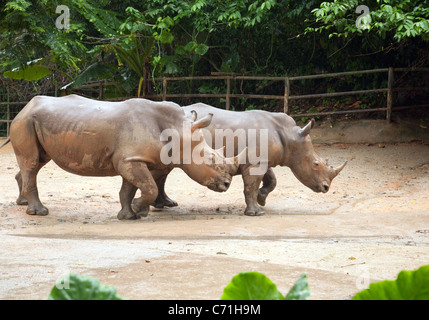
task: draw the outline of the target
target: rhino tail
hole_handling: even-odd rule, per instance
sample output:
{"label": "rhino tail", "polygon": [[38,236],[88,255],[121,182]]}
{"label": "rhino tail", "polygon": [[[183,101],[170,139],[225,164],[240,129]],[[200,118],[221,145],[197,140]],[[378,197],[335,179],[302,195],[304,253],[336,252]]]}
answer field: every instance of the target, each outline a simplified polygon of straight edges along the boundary
{"label": "rhino tail", "polygon": [[9,136],[6,140],[0,147],[1,149],[3,147],[11,141]]}

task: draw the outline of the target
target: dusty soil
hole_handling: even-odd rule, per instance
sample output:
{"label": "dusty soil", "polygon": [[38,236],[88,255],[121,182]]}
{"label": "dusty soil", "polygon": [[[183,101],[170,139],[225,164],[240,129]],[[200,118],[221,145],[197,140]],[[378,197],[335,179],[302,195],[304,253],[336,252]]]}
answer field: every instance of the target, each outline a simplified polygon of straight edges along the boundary
{"label": "dusty soil", "polygon": [[213,192],[194,182],[178,169],[174,170],[167,180],[167,194],[179,203],[179,207],[161,210],[152,209],[148,217],[137,221],[118,221],[116,215],[120,208],[118,196],[121,178],[89,178],[68,174],[51,162],[38,175],[40,199],[50,210],[50,215],[42,217],[26,215],[24,207],[15,205],[18,190],[14,177],[18,168],[10,144],[0,150],[0,299],[46,299],[57,278],[68,272],[82,273],[96,277],[103,283],[115,286],[119,294],[130,299],[220,299],[224,288],[235,274],[242,271],[258,271],[267,275],[284,294],[304,271],[307,275],[312,299],[348,299],[373,281],[395,278],[399,270],[416,268],[429,262],[429,146],[422,143],[377,144],[371,145],[358,144],[316,145],[316,152],[323,157],[329,157],[331,165],[337,165],[347,158],[350,163],[333,182],[328,194],[316,194],[298,182],[288,168],[274,168],[279,185],[268,197],[265,216],[255,217],[244,216],[243,184],[240,176],[235,177],[229,190],[222,194]]}

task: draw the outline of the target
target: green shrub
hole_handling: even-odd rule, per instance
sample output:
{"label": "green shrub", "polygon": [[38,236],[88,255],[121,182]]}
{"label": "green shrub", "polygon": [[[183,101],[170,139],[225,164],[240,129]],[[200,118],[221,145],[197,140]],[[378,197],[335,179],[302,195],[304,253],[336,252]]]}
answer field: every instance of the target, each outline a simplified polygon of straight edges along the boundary
{"label": "green shrub", "polygon": [[304,273],[297,281],[286,296],[283,296],[277,289],[276,285],[267,277],[263,274],[258,272],[243,272],[233,277],[232,281],[225,287],[221,300],[306,300],[310,294],[306,276]]}
{"label": "green shrub", "polygon": [[[223,300],[306,300],[310,295],[306,274],[302,274],[287,294],[284,296],[278,290],[275,284],[267,277],[263,274],[258,272],[242,272],[233,277],[232,281],[224,288],[224,292],[221,298]],[[370,284],[369,288],[357,293],[352,300],[429,300],[429,265],[425,265],[414,271],[401,271],[396,280],[389,280],[377,282]],[[127,300],[117,295],[115,287],[102,285],[97,279],[89,276],[73,274],[67,274],[60,281],[60,285],[54,286],[48,298],[50,300]]]}
{"label": "green shrub", "polygon": [[366,289],[356,294],[353,298],[353,300],[429,300],[429,265],[420,267],[418,270],[412,271],[400,271],[396,280],[388,280],[370,284],[368,289]]}
{"label": "green shrub", "polygon": [[86,275],[68,274],[63,276],[59,284],[55,285],[51,291],[48,300],[125,300],[116,293],[116,289],[114,287],[101,284],[98,279]]}

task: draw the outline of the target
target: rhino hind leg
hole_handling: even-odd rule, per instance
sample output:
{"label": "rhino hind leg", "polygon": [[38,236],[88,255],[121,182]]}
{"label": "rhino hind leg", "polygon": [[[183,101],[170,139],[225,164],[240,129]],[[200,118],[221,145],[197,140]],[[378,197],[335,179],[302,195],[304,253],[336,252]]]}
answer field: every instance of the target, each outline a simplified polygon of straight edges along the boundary
{"label": "rhino hind leg", "polygon": [[42,146],[39,141],[39,137],[32,118],[17,117],[12,124],[10,132],[10,137],[19,167],[20,171],[15,177],[17,181],[20,193],[16,203],[21,204],[29,204],[25,213],[32,215],[47,215],[50,211],[40,202],[37,185],[37,175],[40,169],[51,160]]}
{"label": "rhino hind leg", "polygon": [[49,211],[41,202],[39,198],[38,190],[37,185],[37,175],[39,171],[49,160],[46,160],[30,166],[26,165],[30,162],[24,160],[20,156],[18,162],[20,165],[20,173],[17,175],[18,179],[18,185],[20,188],[20,194],[16,202],[23,205],[28,204],[27,208],[26,213],[30,215],[47,215]]}
{"label": "rhino hind leg", "polygon": [[265,174],[262,180],[263,186],[259,189],[257,199],[258,204],[262,206],[265,206],[267,195],[275,189],[277,182],[275,175],[272,169],[273,168],[269,168]]}
{"label": "rhino hind leg", "polygon": [[22,173],[18,172],[15,177],[16,180],[18,184],[19,190],[19,195],[16,201],[17,204],[20,205],[28,205],[28,201],[27,200],[22,194],[22,179],[21,174]]}
{"label": "rhino hind leg", "polygon": [[177,202],[169,198],[165,191],[165,184],[167,176],[169,172],[166,174],[164,174],[157,178],[156,179],[156,174],[152,173],[155,179],[157,185],[158,191],[158,195],[156,199],[152,205],[156,208],[171,207],[179,206]]}
{"label": "rhino hind leg", "polygon": [[[152,176],[145,163],[141,162],[121,161],[118,167],[118,173],[122,176],[123,180],[122,186],[120,192],[120,200],[122,208],[118,214],[118,219],[123,219],[132,220],[147,216],[149,211],[149,205],[156,199],[158,192],[156,184]],[[135,212],[131,206],[137,189],[141,190],[141,196],[138,200],[138,204],[134,208],[138,212]]]}

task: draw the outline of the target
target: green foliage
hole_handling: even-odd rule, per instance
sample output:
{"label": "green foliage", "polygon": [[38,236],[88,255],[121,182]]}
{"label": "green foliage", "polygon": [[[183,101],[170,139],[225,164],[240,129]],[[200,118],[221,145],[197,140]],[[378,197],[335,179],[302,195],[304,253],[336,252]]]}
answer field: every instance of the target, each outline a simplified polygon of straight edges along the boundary
{"label": "green foliage", "polygon": [[309,26],[307,30],[316,31],[329,30],[329,37],[351,37],[355,35],[363,36],[365,32],[373,32],[382,38],[386,38],[389,34],[393,34],[393,39],[399,42],[409,38],[419,37],[426,41],[429,41],[429,8],[426,0],[383,0],[371,1],[368,5],[369,11],[361,16],[361,12],[356,13],[356,9],[361,3],[356,0],[342,0],[344,1],[325,2],[321,3],[320,7],[312,10],[318,22],[322,22],[322,26],[314,28]]}
{"label": "green foliage", "polygon": [[[328,2],[321,0],[212,0],[158,0],[146,1],[124,0],[76,0],[50,1],[11,0],[0,4],[0,73],[10,78],[37,81],[42,79],[63,85],[74,81],[74,86],[103,79],[120,82],[123,90],[132,95],[143,95],[152,93],[150,77],[169,75],[185,76],[208,75],[212,72],[223,72],[250,75],[264,75],[283,76],[387,67],[424,66],[428,64],[429,11],[426,0],[372,0],[368,2],[369,14],[359,21],[368,27],[358,28],[356,21],[362,13],[356,13],[356,7],[361,4],[356,0],[339,0]],[[66,5],[70,10],[69,29],[56,29],[55,22],[59,15],[56,11],[57,4]],[[251,92],[257,85],[245,82],[232,88],[232,92]],[[195,90],[200,84],[188,82],[177,90]],[[279,86],[267,86],[266,94],[278,94]],[[351,80],[356,87],[360,85],[359,81]],[[237,110],[246,108],[238,104]]]}
{"label": "green foliage", "polygon": [[357,293],[353,298],[353,300],[429,300],[429,264],[413,271],[400,271],[396,280],[388,280],[370,284],[369,288]]}
{"label": "green foliage", "polygon": [[49,68],[45,66],[36,64],[32,65],[14,69],[13,70],[4,72],[4,76],[10,78],[17,80],[37,81],[46,76],[51,74],[51,72]]}
{"label": "green foliage", "polygon": [[[101,284],[98,279],[89,276],[74,274],[68,274],[63,276],[59,284],[53,287],[47,300],[125,300],[118,295],[114,287]],[[57,288],[61,286],[61,289]]]}
{"label": "green foliage", "polygon": [[232,281],[225,288],[221,300],[303,300],[307,299],[310,293],[309,290],[306,275],[304,274],[300,277],[285,297],[277,289],[276,285],[267,277],[264,274],[256,272],[243,272],[233,277]]}
{"label": "green foliage", "polygon": [[107,79],[112,76],[113,71],[111,66],[101,63],[97,62],[92,64],[82,71],[74,80],[71,84],[71,87],[78,88],[90,81],[98,81],[103,79]]}
{"label": "green foliage", "polygon": [[284,300],[307,300],[310,295],[310,288],[309,290],[306,274],[302,274],[301,276],[290,290],[287,295],[286,295]]}
{"label": "green foliage", "polygon": [[[263,274],[256,272],[240,273],[233,278],[230,284],[225,287],[223,295],[221,299],[226,300],[305,300],[309,297],[310,293],[305,273],[301,276],[285,297],[278,291],[276,285]],[[416,270],[410,271],[401,271],[396,280],[389,280],[377,282],[370,284],[369,288],[357,293],[352,300],[429,300],[429,265],[425,265]]]}
{"label": "green foliage", "polygon": [[[242,0],[230,1],[211,1],[199,0],[191,2],[187,1],[155,0],[142,11],[131,7],[126,9],[129,16],[124,25],[132,33],[137,30],[135,23],[153,27],[152,37],[158,42],[158,53],[154,55],[152,61],[154,69],[171,74],[186,69],[179,67],[180,64],[191,65],[191,72],[185,75],[193,75],[196,65],[201,61],[201,57],[206,55],[210,49],[221,47],[226,48],[221,44],[209,45],[210,40],[217,38],[219,32],[225,33],[229,29],[236,29],[242,27],[253,27],[262,21],[262,16],[276,5],[276,1],[255,1],[248,5],[249,1]],[[216,65],[212,61],[212,66]],[[134,18],[135,22],[131,23]]]}
{"label": "green foliage", "polygon": [[[258,272],[242,272],[233,277],[232,281],[225,287],[221,300],[305,300],[309,298],[310,294],[306,274],[302,274],[301,276],[285,296],[279,291],[274,283],[267,277],[263,274]],[[401,271],[396,280],[390,281],[391,280],[377,282],[370,284],[369,288],[357,293],[352,300],[429,300],[429,265],[425,265],[414,271]],[[102,285],[97,279],[85,275],[67,274],[61,278],[53,288],[48,298],[50,300],[126,300],[117,294],[115,287]]]}
{"label": "green foliage", "polygon": [[[130,37],[128,42],[118,44],[111,46],[116,54],[120,61],[125,64],[138,75],[140,79],[138,87],[138,92],[137,96],[140,97],[143,86],[145,81],[147,81],[150,76],[150,70],[152,55],[152,51],[154,48],[154,42],[152,37],[141,37],[136,35]],[[144,92],[143,97],[146,93],[147,87],[144,87]]]}
{"label": "green foliage", "polygon": [[[82,33],[82,25],[80,21],[80,17],[76,17],[66,30],[60,30],[56,28],[55,19],[59,16],[56,12],[56,6],[52,1],[42,0],[37,3],[23,0],[17,0],[15,1],[8,1],[0,7],[0,71],[9,71],[16,68],[25,69],[28,62],[38,59],[44,59],[44,65],[48,68],[53,68],[68,73],[78,70],[78,64],[85,55],[86,46],[79,40]],[[43,72],[40,66],[33,68],[26,73],[38,73],[40,76]],[[72,6],[74,1],[63,1],[62,4]],[[49,73],[45,72],[45,76]]]}

